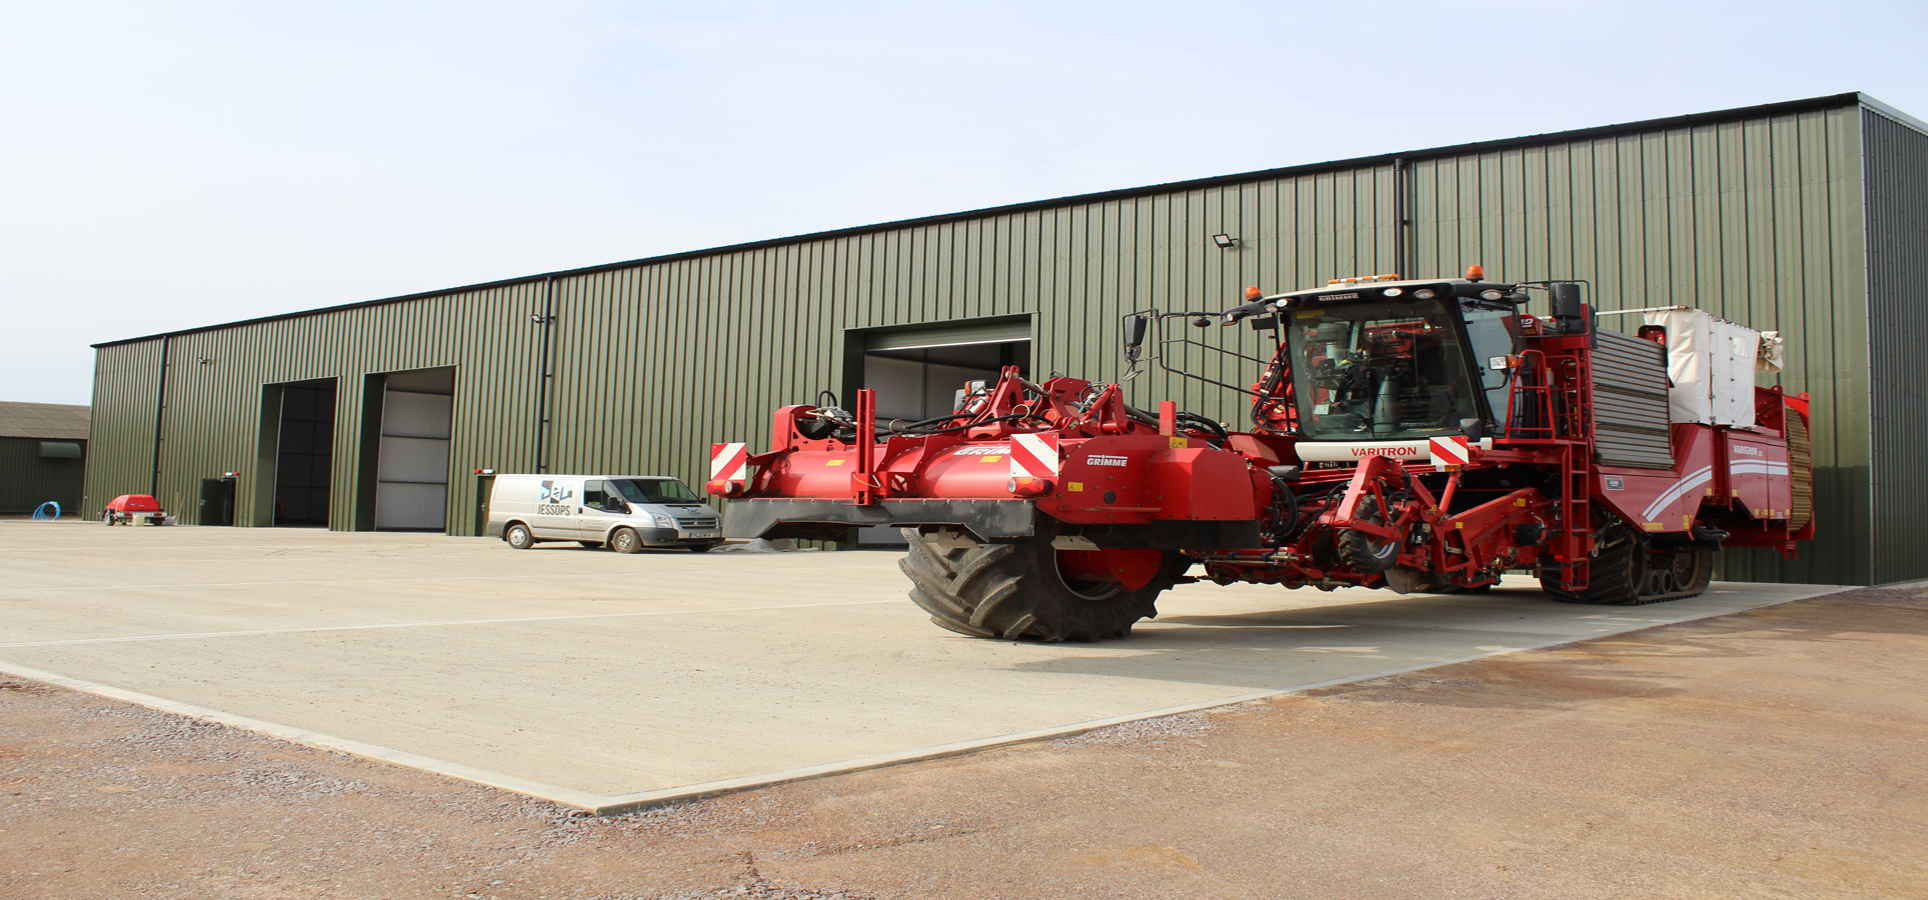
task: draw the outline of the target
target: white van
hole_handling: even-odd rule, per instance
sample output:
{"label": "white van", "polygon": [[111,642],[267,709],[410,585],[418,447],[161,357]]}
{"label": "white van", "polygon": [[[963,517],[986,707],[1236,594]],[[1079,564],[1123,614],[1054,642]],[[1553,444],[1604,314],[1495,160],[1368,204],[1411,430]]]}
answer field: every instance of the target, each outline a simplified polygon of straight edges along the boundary
{"label": "white van", "polygon": [[554,475],[508,474],[496,475],[490,499],[486,534],[500,537],[515,549],[526,549],[544,541],[572,541],[590,548],[606,546],[618,552],[635,553],[647,546],[685,548],[699,553],[721,544],[720,515],[678,479],[664,476]]}

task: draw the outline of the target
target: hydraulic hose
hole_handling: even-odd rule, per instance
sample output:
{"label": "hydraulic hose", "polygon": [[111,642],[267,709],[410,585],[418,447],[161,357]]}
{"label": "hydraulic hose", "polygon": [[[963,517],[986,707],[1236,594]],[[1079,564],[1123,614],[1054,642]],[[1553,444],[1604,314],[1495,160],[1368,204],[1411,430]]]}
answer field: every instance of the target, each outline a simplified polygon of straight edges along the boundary
{"label": "hydraulic hose", "polygon": [[[1229,434],[1221,424],[1202,415],[1187,411],[1178,411],[1175,415],[1175,423],[1192,423],[1193,429],[1208,432],[1213,435],[1208,441],[1220,446],[1229,439]],[[1135,421],[1156,428],[1162,425],[1158,416],[1125,403],[1126,413]]]}
{"label": "hydraulic hose", "polygon": [[899,420],[893,420],[888,427],[878,427],[878,433],[896,435],[914,435],[932,433],[923,429],[928,426],[976,415],[975,413],[954,413],[910,423],[903,423]]}
{"label": "hydraulic hose", "polygon": [[54,501],[49,501],[36,508],[31,517],[33,521],[57,521],[61,514],[60,505]]}
{"label": "hydraulic hose", "polygon": [[1177,422],[1190,422],[1215,435],[1216,442],[1221,444],[1229,440],[1229,434],[1221,424],[1199,414],[1180,411],[1175,417]]}

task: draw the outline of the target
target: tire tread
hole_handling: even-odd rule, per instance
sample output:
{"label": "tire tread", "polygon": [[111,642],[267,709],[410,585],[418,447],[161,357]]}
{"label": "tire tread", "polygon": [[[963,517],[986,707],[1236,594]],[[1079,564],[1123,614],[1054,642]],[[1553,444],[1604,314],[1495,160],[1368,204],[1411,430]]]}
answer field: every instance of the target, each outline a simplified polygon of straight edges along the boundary
{"label": "tire tread", "polygon": [[1156,616],[1156,595],[1173,585],[1184,567],[1171,560],[1148,585],[1136,591],[1122,591],[1103,601],[1077,600],[1056,574],[1049,545],[983,544],[973,548],[942,548],[928,542],[914,529],[903,530],[910,547],[898,566],[912,582],[910,597],[939,627],[971,637],[1032,638],[1054,643],[1068,640],[1089,641],[1126,636],[1137,619]]}

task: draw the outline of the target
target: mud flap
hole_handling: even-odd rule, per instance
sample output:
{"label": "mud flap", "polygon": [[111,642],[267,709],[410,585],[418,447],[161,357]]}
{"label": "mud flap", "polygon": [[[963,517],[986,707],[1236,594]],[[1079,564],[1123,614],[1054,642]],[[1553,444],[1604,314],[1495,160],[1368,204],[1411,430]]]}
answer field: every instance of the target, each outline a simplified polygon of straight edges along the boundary
{"label": "mud flap", "polygon": [[1433,587],[1433,580],[1428,574],[1409,566],[1394,565],[1383,574],[1388,588],[1399,594],[1421,593],[1430,592]]}

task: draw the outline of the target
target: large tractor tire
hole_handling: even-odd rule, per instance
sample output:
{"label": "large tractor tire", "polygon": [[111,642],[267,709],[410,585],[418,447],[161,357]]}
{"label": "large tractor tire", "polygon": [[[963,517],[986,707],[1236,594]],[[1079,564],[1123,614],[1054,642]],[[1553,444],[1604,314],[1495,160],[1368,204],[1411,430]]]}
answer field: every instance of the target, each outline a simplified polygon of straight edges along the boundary
{"label": "large tractor tire", "polygon": [[1190,561],[1168,551],[1157,573],[1142,587],[1132,591],[1117,583],[1084,581],[1066,577],[1059,564],[1059,551],[1047,545],[981,544],[969,549],[942,547],[925,539],[914,529],[903,529],[910,549],[900,566],[913,583],[911,597],[940,627],[972,637],[1039,640],[1047,642],[1084,641],[1126,637],[1137,620],[1156,616],[1155,598],[1173,585]]}
{"label": "large tractor tire", "polygon": [[1543,577],[1542,588],[1549,596],[1561,602],[1632,606],[1689,598],[1703,593],[1711,581],[1713,550],[1688,548],[1677,552],[1651,550],[1637,537],[1622,534],[1621,539],[1601,549],[1591,562],[1588,587],[1578,591],[1564,590]]}
{"label": "large tractor tire", "polygon": [[[1338,534],[1336,542],[1340,558],[1355,571],[1370,574],[1383,573],[1391,568],[1400,556],[1401,544],[1400,540],[1377,540],[1363,532],[1351,529],[1343,529]],[[1376,497],[1368,496],[1361,499],[1356,509],[1356,517],[1384,526],[1388,518],[1381,514]]]}

